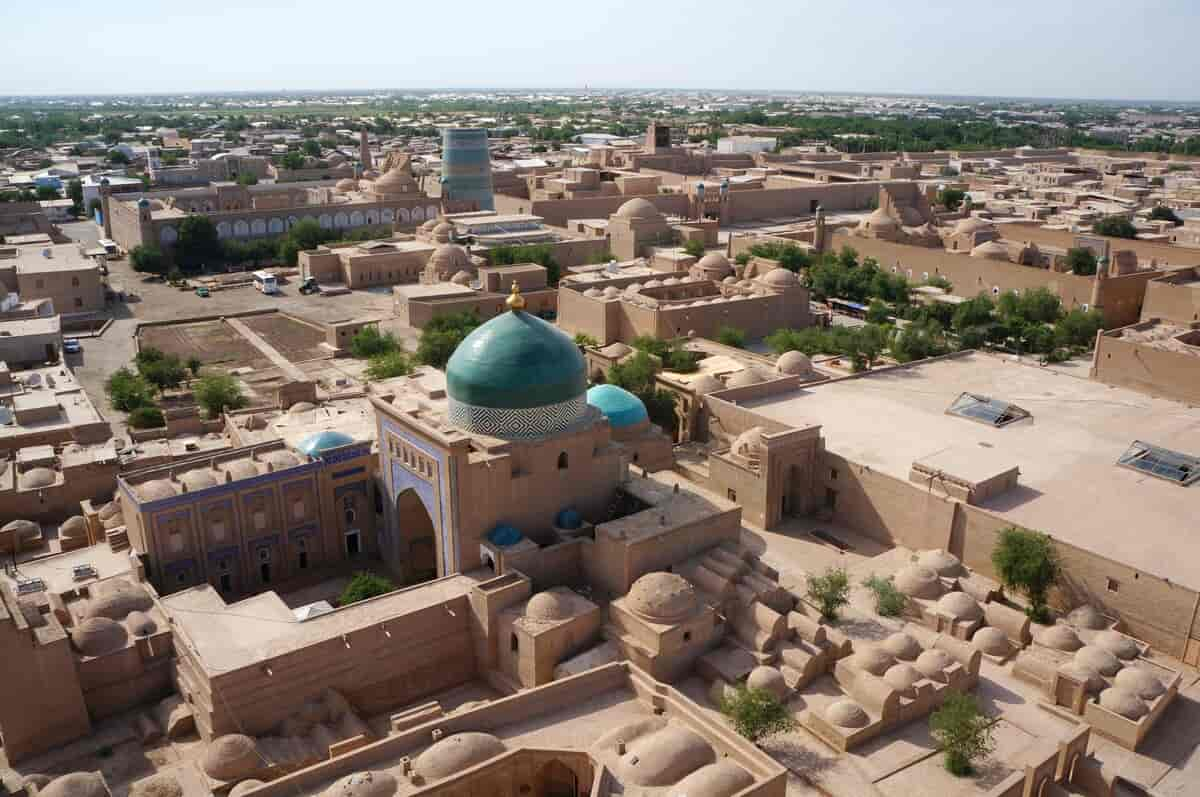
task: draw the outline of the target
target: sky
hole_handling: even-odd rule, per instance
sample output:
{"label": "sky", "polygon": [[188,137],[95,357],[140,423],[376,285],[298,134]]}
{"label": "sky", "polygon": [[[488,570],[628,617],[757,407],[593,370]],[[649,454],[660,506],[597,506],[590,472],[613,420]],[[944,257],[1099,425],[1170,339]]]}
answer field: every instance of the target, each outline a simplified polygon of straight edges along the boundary
{"label": "sky", "polygon": [[63,0],[35,3],[0,0],[0,94],[106,94],[342,89],[420,89],[465,87],[654,88],[855,92],[1185,101],[1200,101],[1200,0],[906,0],[692,0],[600,0],[590,3],[532,0],[505,3],[462,0],[446,5],[419,0],[249,0],[211,0],[174,6],[161,0]]}

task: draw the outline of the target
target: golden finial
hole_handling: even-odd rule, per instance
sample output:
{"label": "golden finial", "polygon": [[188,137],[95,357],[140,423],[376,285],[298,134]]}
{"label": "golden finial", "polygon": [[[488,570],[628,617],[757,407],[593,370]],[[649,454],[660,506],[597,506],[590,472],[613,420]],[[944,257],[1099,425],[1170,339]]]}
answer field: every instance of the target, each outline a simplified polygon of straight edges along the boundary
{"label": "golden finial", "polygon": [[512,283],[510,296],[507,298],[506,303],[510,310],[514,311],[522,311],[525,307],[525,300],[521,294],[518,283],[514,280]]}

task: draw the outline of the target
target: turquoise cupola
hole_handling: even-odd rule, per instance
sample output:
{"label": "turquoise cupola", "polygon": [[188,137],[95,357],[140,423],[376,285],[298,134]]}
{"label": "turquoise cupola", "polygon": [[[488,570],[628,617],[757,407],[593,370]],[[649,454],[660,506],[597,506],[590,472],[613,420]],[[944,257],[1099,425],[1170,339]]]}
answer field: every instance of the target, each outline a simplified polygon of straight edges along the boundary
{"label": "turquoise cupola", "polygon": [[648,414],[644,403],[632,393],[618,386],[610,384],[598,384],[587,391],[587,402],[599,410],[608,418],[611,428],[621,428],[634,426],[648,420]]}

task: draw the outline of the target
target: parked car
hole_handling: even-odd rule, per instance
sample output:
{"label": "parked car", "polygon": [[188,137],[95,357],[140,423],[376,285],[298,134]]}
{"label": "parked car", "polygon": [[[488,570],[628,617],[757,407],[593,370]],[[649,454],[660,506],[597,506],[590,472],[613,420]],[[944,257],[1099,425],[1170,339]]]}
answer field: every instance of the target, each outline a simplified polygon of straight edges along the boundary
{"label": "parked car", "polygon": [[315,278],[309,277],[304,280],[299,287],[299,292],[304,295],[318,293],[322,292]]}
{"label": "parked car", "polygon": [[79,340],[75,338],[65,338],[62,346],[64,353],[73,354],[80,353],[82,350],[82,346]]}
{"label": "parked car", "polygon": [[210,292],[209,288],[202,286],[195,288],[195,295],[201,298],[210,298]]}

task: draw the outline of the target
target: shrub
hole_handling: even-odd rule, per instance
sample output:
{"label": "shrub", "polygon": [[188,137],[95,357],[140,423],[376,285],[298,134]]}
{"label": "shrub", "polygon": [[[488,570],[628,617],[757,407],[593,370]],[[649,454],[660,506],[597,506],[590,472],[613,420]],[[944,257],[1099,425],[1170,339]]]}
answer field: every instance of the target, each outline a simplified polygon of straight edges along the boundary
{"label": "shrub", "polygon": [[1173,209],[1164,205],[1157,205],[1150,212],[1149,217],[1151,220],[1171,222],[1174,226],[1179,226],[1183,223]]}
{"label": "shrub", "polygon": [[952,284],[946,277],[935,274],[925,280],[926,285],[939,288],[949,293],[953,288]]}
{"label": "shrub", "polygon": [[941,204],[946,207],[948,211],[954,212],[959,208],[966,197],[966,193],[963,190],[955,188],[945,188],[938,192],[936,199],[937,203]]}
{"label": "shrub", "polygon": [[343,606],[388,593],[396,589],[395,585],[387,578],[368,572],[363,571],[355,573],[345,588],[338,600],[338,605]]}
{"label": "shrub", "polygon": [[365,326],[351,338],[351,351],[354,356],[361,359],[368,359],[393,352],[400,348],[399,343],[391,333],[381,332],[377,326]]}
{"label": "shrub", "polygon": [[126,367],[122,367],[110,375],[105,382],[105,390],[113,407],[119,411],[130,412],[140,407],[152,405],[153,389],[147,381],[139,374]]}
{"label": "shrub", "polygon": [[1096,274],[1098,262],[1095,254],[1089,249],[1085,247],[1073,247],[1067,250],[1066,263],[1074,274],[1084,276],[1090,276]]}
{"label": "shrub", "polygon": [[388,379],[411,374],[414,369],[410,359],[404,352],[398,350],[388,352],[371,357],[365,372],[368,378],[376,380]]}
{"label": "shrub", "polygon": [[849,602],[849,578],[845,569],[829,567],[821,576],[810,575],[808,579],[807,595],[819,608],[822,618],[833,622],[838,618],[839,610]]}
{"label": "shrub", "polygon": [[722,325],[717,331],[716,340],[720,343],[727,346],[740,349],[745,347],[746,337],[745,331],[736,327]]}
{"label": "shrub", "polygon": [[246,399],[237,381],[232,377],[226,374],[209,374],[199,378],[196,382],[193,391],[196,401],[205,411],[209,418],[215,418],[227,409],[236,409],[245,405]]}
{"label": "shrub", "polygon": [[163,274],[167,269],[167,263],[163,253],[159,247],[153,244],[135,246],[130,252],[130,262],[133,270],[140,273]]}
{"label": "shrub", "polygon": [[704,256],[705,248],[703,241],[696,239],[691,239],[686,242],[683,247],[684,252],[688,255],[699,258]]}
{"label": "shrub", "polygon": [[992,564],[1006,586],[1026,592],[1031,604],[1028,613],[1036,622],[1045,622],[1048,618],[1046,599],[1048,591],[1057,580],[1060,570],[1057,553],[1051,539],[1043,533],[1012,527],[1002,530],[991,555]]}
{"label": "shrub", "polygon": [[1136,238],[1137,232],[1136,228],[1132,222],[1122,216],[1108,216],[1096,222],[1093,227],[1093,231],[1099,235],[1130,239]]}
{"label": "shrub", "polygon": [[974,698],[953,690],[947,696],[942,706],[930,716],[931,733],[942,747],[945,755],[945,766],[948,771],[957,776],[969,775],[973,770],[972,763],[992,752],[995,746],[990,719],[981,712]]}
{"label": "shrub", "polygon": [[575,344],[582,348],[594,348],[599,345],[599,341],[594,337],[586,333],[575,333],[573,340]]}
{"label": "shrub", "polygon": [[159,428],[165,426],[165,418],[162,412],[159,408],[151,406],[142,406],[134,409],[130,412],[127,419],[129,426],[135,429],[142,429]]}
{"label": "shrub", "polygon": [[745,738],[755,741],[774,734],[791,730],[795,727],[795,721],[787,707],[771,693],[765,690],[740,684],[735,689],[734,694],[722,697],[719,708],[724,715],[730,719],[736,731]]}
{"label": "shrub", "polygon": [[892,577],[882,578],[873,574],[862,583],[874,594],[876,612],[882,616],[889,617],[896,617],[902,614],[907,604],[906,597],[895,585]]}
{"label": "shrub", "polygon": [[868,323],[877,324],[891,324],[891,319],[889,309],[882,301],[874,298],[870,304],[864,318]]}
{"label": "shrub", "polygon": [[419,339],[416,358],[420,362],[443,370],[459,344],[480,322],[478,316],[472,313],[462,313],[436,318],[424,327]]}

